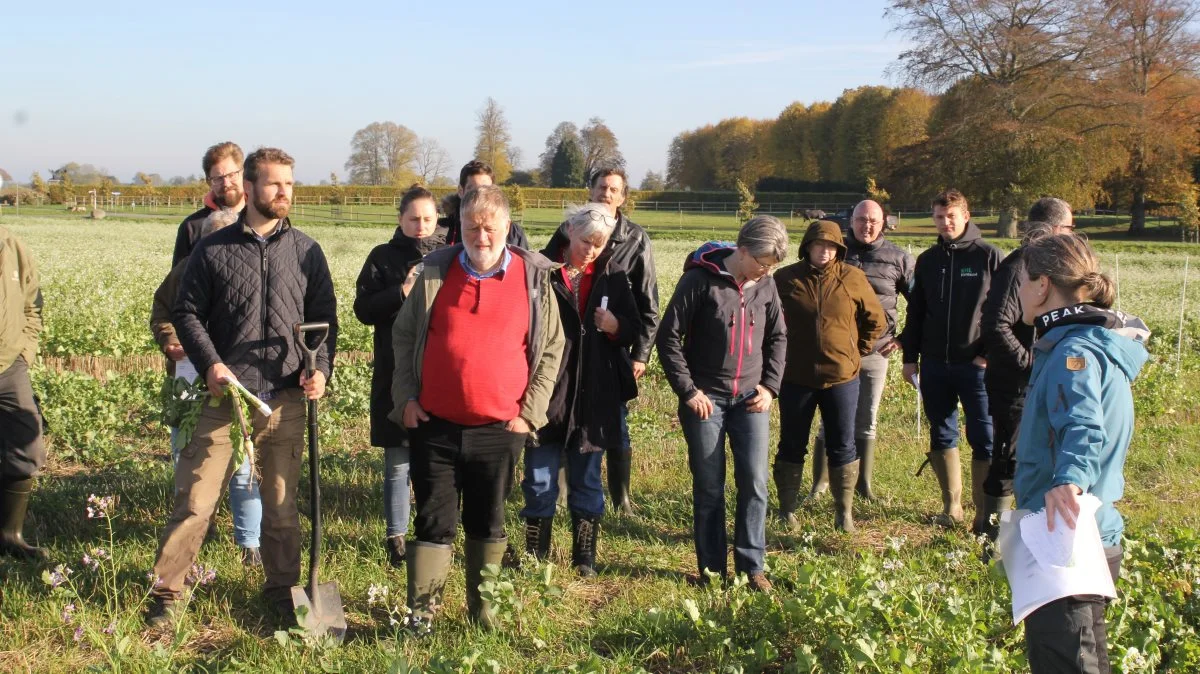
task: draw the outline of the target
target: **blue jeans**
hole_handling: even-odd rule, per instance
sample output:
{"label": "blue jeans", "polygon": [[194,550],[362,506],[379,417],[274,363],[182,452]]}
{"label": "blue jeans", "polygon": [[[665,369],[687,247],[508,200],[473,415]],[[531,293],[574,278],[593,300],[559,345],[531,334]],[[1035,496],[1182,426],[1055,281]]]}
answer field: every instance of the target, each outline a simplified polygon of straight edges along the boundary
{"label": "blue jeans", "polygon": [[631,440],[628,422],[629,411],[627,402],[624,401],[620,403],[621,411],[621,429],[622,445],[621,449],[627,449],[631,448]]}
{"label": "blue jeans", "polygon": [[[519,514],[524,518],[545,518],[554,516],[559,490],[557,477],[564,451],[564,445],[559,443],[549,443],[536,447],[526,447],[525,452],[525,473],[521,485],[525,500],[525,506]],[[599,517],[604,514],[604,498],[601,477],[601,469],[604,452],[580,453],[573,442],[565,452],[568,484],[568,507],[570,512],[588,516]]]}
{"label": "blue jeans", "polygon": [[934,360],[921,359],[920,368],[920,387],[925,413],[930,424],[930,446],[932,451],[939,451],[959,446],[958,414],[958,404],[961,400],[965,418],[967,439],[971,447],[974,460],[991,460],[993,445],[993,424],[988,409],[988,400],[984,379],[985,370],[971,363],[951,364]]}
{"label": "blue jeans", "polygon": [[735,574],[762,572],[765,554],[765,524],[767,505],[769,414],[748,412],[744,402],[751,396],[741,395],[733,399],[724,396],[710,395],[714,408],[712,415],[703,421],[684,403],[680,403],[678,413],[688,448],[690,469],[692,473],[694,509],[693,526],[698,567],[702,573],[706,569],[725,576],[726,570],[727,546],[725,493],[726,473],[725,440],[727,435],[734,464],[734,478],[737,492],[734,527],[734,550]]}
{"label": "blue jeans", "polygon": [[779,398],[780,412],[780,434],[777,459],[790,463],[803,463],[807,452],[807,445],[815,413],[819,407],[824,428],[824,444],[830,467],[840,467],[857,460],[855,441],[855,425],[856,411],[859,404],[860,381],[857,377],[846,382],[824,389],[818,389],[785,382],[781,386]]}
{"label": "blue jeans", "polygon": [[408,531],[410,511],[410,492],[409,481],[410,447],[405,443],[398,447],[388,447],[384,449],[384,472],[383,491],[387,537],[405,536]]}
{"label": "blue jeans", "polygon": [[[233,473],[229,485],[230,508],[233,520],[235,543],[240,547],[256,548],[260,547],[262,511],[259,482],[253,478],[250,462],[249,458]],[[177,428],[170,427],[173,466],[178,462],[179,454],[175,448],[175,439],[178,433]]]}

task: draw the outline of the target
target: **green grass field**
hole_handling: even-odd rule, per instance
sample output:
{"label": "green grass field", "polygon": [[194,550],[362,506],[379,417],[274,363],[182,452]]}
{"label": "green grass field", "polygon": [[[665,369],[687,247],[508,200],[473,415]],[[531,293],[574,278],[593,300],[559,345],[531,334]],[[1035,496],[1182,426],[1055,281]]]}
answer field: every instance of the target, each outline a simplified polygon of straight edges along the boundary
{"label": "green grass field", "polygon": [[[674,398],[654,362],[631,414],[636,518],[606,518],[599,548],[599,578],[581,581],[569,573],[570,518],[556,521],[552,576],[528,563],[520,572],[505,571],[500,593],[506,629],[482,633],[465,622],[461,557],[457,557],[435,636],[408,638],[389,623],[404,594],[404,573],[388,568],[383,548],[382,453],[367,443],[369,360],[342,359],[322,409],[323,493],[327,543],[322,578],[338,581],[351,629],[340,648],[281,633],[257,595],[262,575],[241,570],[226,507],[218,514],[220,537],[204,546],[199,561],[216,570],[216,580],[196,590],[187,616],[174,631],[147,631],[139,617],[160,529],[168,513],[171,491],[167,430],[157,423],[159,372],[147,324],[151,294],[168,269],[177,218],[94,222],[56,212],[15,216],[7,209],[0,222],[23,238],[40,264],[46,305],[43,355],[54,358],[94,356],[116,364],[133,358],[142,367],[113,370],[103,379],[41,366],[34,373],[49,424],[51,462],[35,493],[25,534],[73,571],[70,583],[53,590],[43,579],[43,567],[0,559],[0,671],[278,671],[611,672],[644,671],[927,672],[1024,671],[1021,630],[1012,626],[1006,583],[978,562],[979,547],[966,531],[943,532],[928,523],[941,504],[930,472],[917,476],[929,430],[916,424],[914,395],[893,366],[881,409],[877,502],[855,504],[858,533],[836,534],[828,497],[800,513],[802,528],[793,533],[768,525],[768,561],[776,592],[754,596],[741,587],[694,589],[682,581],[695,564],[691,543],[691,482]],[[1152,360],[1135,386],[1138,425],[1126,470],[1127,569],[1109,613],[1113,657],[1120,671],[1196,671],[1200,666],[1200,396],[1200,294],[1188,247],[1120,241],[1097,243],[1110,272],[1120,266],[1121,309],[1143,316],[1153,329]],[[342,353],[369,351],[371,334],[352,317],[353,282],[369,249],[390,237],[390,226],[327,226],[297,219],[327,253],[338,294]],[[688,228],[689,240],[666,234],[670,224],[638,214],[652,232],[664,306],[704,225]],[[117,496],[112,521],[86,518],[88,494]],[[1185,265],[1191,270],[1179,362],[1176,356]],[[113,557],[93,571],[80,560],[99,546]],[[510,535],[518,534],[519,492],[509,502]],[[917,252],[930,238],[924,233],[900,241]],[[549,232],[533,228],[535,244]]]}

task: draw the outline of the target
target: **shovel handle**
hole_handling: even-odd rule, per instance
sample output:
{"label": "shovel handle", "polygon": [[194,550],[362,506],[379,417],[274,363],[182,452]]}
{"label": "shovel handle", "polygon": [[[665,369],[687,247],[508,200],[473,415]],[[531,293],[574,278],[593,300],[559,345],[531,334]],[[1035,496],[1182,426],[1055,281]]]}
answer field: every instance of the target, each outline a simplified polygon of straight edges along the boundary
{"label": "shovel handle", "polygon": [[[308,399],[307,404],[307,421],[310,479],[311,513],[311,546],[310,550],[308,592],[313,611],[320,615],[321,611],[318,589],[319,579],[318,575],[322,533],[321,526],[318,408],[316,400]],[[305,357],[306,376],[311,377],[316,369],[316,354],[327,339],[330,326],[328,322],[297,323],[294,328],[297,343]],[[308,336],[315,333],[318,337],[315,344],[310,345]]]}
{"label": "shovel handle", "polygon": [[[295,324],[294,329],[297,343],[304,355],[306,375],[311,377],[316,369],[316,356],[318,351],[327,339],[330,327],[329,322],[309,322]],[[315,344],[309,345],[309,334],[316,334],[318,337]]]}

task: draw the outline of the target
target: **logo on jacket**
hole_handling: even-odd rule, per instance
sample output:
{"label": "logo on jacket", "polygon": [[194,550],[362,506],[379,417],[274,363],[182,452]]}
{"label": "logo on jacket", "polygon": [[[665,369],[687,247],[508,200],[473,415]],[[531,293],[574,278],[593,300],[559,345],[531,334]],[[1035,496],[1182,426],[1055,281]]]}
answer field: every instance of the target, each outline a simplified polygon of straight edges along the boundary
{"label": "logo on jacket", "polygon": [[961,267],[960,270],[960,278],[979,278],[979,272],[975,270],[971,267]]}

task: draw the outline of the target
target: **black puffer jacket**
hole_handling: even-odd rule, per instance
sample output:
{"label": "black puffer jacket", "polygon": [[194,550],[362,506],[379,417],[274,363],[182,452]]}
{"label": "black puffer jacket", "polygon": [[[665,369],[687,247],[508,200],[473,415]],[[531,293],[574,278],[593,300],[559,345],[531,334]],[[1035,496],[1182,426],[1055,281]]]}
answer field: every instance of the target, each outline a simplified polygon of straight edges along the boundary
{"label": "black puffer jacket", "polygon": [[329,322],[331,331],[317,355],[317,367],[330,379],[337,335],[336,300],[327,261],[318,243],[283,220],[280,227],[265,243],[258,240],[245,221],[245,211],[236,223],[201,239],[188,260],[172,316],[179,339],[191,361],[202,375],[215,363],[224,363],[244,386],[254,393],[298,387],[304,357],[295,342],[294,325],[300,322]]}
{"label": "black puffer jacket", "polygon": [[[447,229],[446,245],[452,245],[462,242],[461,222],[459,214],[459,206],[462,198],[455,194],[451,194],[442,199],[441,203],[442,209],[445,215],[439,219],[437,224],[439,228]],[[507,244],[530,250],[530,246],[527,236],[520,224],[516,222],[511,222],[506,240]]]}
{"label": "black puffer jacket", "polygon": [[982,311],[982,335],[987,349],[989,366],[985,374],[985,382],[990,396],[994,395],[1012,398],[1021,395],[1028,381],[1032,365],[1033,326],[1024,324],[1018,290],[1025,273],[1024,248],[1018,248],[1008,255],[999,266],[994,274]]}
{"label": "black puffer jacket", "polygon": [[777,396],[783,373],[787,346],[786,329],[782,315],[781,301],[773,278],[768,276],[748,287],[739,287],[723,264],[735,249],[731,244],[707,243],[693,254],[664,313],[657,337],[658,352],[667,379],[680,400],[685,402],[695,396],[697,391],[731,397],[752,393],[757,385],[765,386]]}
{"label": "black puffer jacket", "polygon": [[[640,325],[632,346],[632,360],[648,364],[659,323],[659,299],[655,266],[649,236],[643,228],[627,218],[623,213],[618,212],[618,222],[610,238],[606,254],[610,255],[608,264],[613,275],[623,274],[629,283],[637,303]],[[547,250],[558,250],[569,241],[561,225],[547,245]]]}
{"label": "black puffer jacket", "polygon": [[896,337],[898,322],[897,310],[898,296],[902,295],[910,300],[915,264],[915,260],[911,255],[881,235],[868,245],[856,239],[852,230],[845,230],[844,239],[847,250],[845,263],[858,267],[864,272],[885,313],[887,326],[885,331],[875,344],[876,351]]}
{"label": "black puffer jacket", "polygon": [[212,205],[211,196],[206,194],[205,199],[205,206],[185,218],[179,226],[173,252],[172,267],[189,256],[201,236],[201,228],[204,220],[217,209]]}
{"label": "black puffer jacket", "polygon": [[919,255],[916,261],[913,290],[907,307],[905,327],[900,337],[904,363],[916,363],[920,359],[932,359],[953,364],[970,363],[975,357],[988,355],[981,336],[980,321],[982,305],[990,285],[992,275],[1003,256],[998,248],[983,241],[981,231],[969,221],[964,232],[957,240],[947,241],[939,236],[937,243]]}
{"label": "black puffer jacket", "polygon": [[373,326],[374,365],[373,369],[370,404],[370,440],[374,447],[399,447],[408,437],[404,428],[386,417],[393,409],[391,390],[394,371],[394,357],[392,341],[392,328],[397,315],[405,300],[402,287],[410,272],[420,263],[426,254],[445,245],[446,229],[438,227],[431,236],[423,239],[414,239],[406,236],[398,226],[391,241],[375,247],[370,253],[358,277],[353,308],[356,316],[362,323]]}
{"label": "black puffer jacket", "polygon": [[[638,388],[633,374],[629,348],[637,334],[639,321],[635,299],[623,271],[614,269],[608,263],[612,256],[606,253],[595,261],[594,277],[586,305],[581,310],[575,306],[575,297],[567,285],[562,268],[552,272],[551,284],[556,294],[566,343],[563,352],[563,358],[547,412],[548,424],[539,433],[541,442],[564,443],[576,432],[580,432],[581,451],[587,452],[622,447],[621,403],[637,397]],[[595,311],[607,295],[607,309],[617,317],[620,326],[615,339],[600,332],[594,322]],[[562,261],[564,250],[546,247],[541,253],[551,260]]]}

